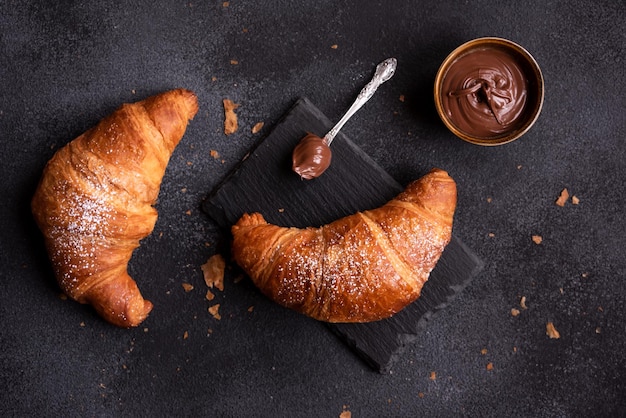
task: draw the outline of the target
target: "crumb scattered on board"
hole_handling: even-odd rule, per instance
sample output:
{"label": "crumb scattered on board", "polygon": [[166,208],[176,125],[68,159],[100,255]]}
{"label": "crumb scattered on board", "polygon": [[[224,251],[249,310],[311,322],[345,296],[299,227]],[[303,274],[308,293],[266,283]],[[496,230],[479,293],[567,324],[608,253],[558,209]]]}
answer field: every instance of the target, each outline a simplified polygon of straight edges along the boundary
{"label": "crumb scattered on board", "polygon": [[560,338],[560,334],[556,329],[553,323],[551,322],[547,322],[546,327],[546,334],[552,339],[558,339]]}
{"label": "crumb scattered on board", "polygon": [[185,292],[191,292],[189,291],[193,290],[194,286],[188,283],[184,282],[183,284],[182,282],[182,286]]}
{"label": "crumb scattered on board", "polygon": [[519,303],[521,308],[523,309],[527,309],[526,301],[526,297],[524,296],[522,296]]}
{"label": "crumb scattered on board", "polygon": [[542,243],[542,236],[538,235],[532,235],[532,241],[536,244],[538,245]]}
{"label": "crumb scattered on board", "polygon": [[228,99],[223,99],[223,103],[225,116],[224,125],[224,134],[229,135],[234,133],[237,131],[238,127],[237,115],[236,115],[235,111],[239,106],[239,104],[236,104],[232,101]]}
{"label": "crumb scattered on board", "polygon": [[491,371],[492,371],[494,367],[493,364],[494,363],[489,362],[488,364],[487,362],[486,369],[486,370]]}
{"label": "crumb scattered on board", "polygon": [[251,130],[252,134],[256,134],[257,133],[263,128],[264,124],[264,122],[258,122],[253,126]]}

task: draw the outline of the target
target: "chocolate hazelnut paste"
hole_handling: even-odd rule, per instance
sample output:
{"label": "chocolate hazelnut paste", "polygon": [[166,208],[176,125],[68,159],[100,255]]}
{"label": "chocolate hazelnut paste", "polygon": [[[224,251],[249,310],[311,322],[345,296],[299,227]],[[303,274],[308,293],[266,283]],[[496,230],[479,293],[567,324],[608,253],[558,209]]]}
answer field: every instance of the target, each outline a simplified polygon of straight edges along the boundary
{"label": "chocolate hazelnut paste", "polygon": [[477,49],[459,57],[450,66],[442,82],[442,104],[447,115],[458,129],[468,134],[479,137],[496,137],[501,134],[515,129],[521,120],[527,99],[528,82],[515,56],[500,49]]}
{"label": "chocolate hazelnut paste", "polygon": [[295,148],[292,155],[292,169],[302,178],[308,180],[318,177],[330,166],[332,154],[330,148],[322,138],[312,134],[308,134],[301,140]]}

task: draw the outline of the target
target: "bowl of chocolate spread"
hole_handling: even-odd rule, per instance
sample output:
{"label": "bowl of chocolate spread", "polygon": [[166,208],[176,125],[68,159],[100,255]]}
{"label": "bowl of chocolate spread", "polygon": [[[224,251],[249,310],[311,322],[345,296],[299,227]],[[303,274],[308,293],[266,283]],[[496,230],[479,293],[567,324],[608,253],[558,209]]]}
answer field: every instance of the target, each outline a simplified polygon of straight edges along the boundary
{"label": "bowl of chocolate spread", "polygon": [[475,39],[460,46],[450,53],[440,66],[435,81],[434,93],[435,103],[439,116],[450,131],[460,138],[472,143],[487,146],[504,144],[516,140],[527,132],[535,122],[540,114],[544,95],[544,85],[542,73],[536,61],[525,49],[513,42],[502,38],[489,37]]}

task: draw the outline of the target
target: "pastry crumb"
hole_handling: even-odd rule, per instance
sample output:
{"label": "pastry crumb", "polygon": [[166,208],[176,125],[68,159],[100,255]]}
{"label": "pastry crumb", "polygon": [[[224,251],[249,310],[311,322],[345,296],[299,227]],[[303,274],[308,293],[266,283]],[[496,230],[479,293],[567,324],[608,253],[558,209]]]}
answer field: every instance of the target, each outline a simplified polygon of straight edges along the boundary
{"label": "pastry crumb", "polygon": [[542,236],[538,235],[532,235],[532,241],[536,244],[538,245],[542,243]]}
{"label": "pastry crumb", "polygon": [[429,377],[430,380],[432,381],[436,380],[437,376],[436,377],[436,373],[435,371],[431,371]]}
{"label": "pastry crumb", "polygon": [[254,306],[250,306],[247,310],[248,312],[252,313],[254,309]]}
{"label": "pastry crumb", "polygon": [[220,254],[215,254],[208,259],[206,263],[201,266],[204,277],[205,282],[209,288],[215,287],[221,291],[225,290],[224,289],[224,278],[225,262],[223,258]]}
{"label": "pastry crumb", "polygon": [[224,132],[226,135],[230,135],[236,132],[238,128],[238,123],[237,116],[235,112],[239,105],[228,99],[223,99],[223,103],[225,116],[224,125]]}
{"label": "pastry crumb", "polygon": [[351,418],[351,412],[348,410],[343,410],[339,416],[339,418]]}
{"label": "pastry crumb", "polygon": [[208,312],[217,320],[221,320],[221,316],[219,312],[220,304],[216,304],[208,308]]}
{"label": "pastry crumb", "polygon": [[405,97],[402,93],[399,97],[400,102],[404,102],[405,101]]}
{"label": "pastry crumb", "polygon": [[482,348],[481,350],[481,354],[484,355],[486,355],[488,352],[487,348]]}
{"label": "pastry crumb", "polygon": [[553,323],[552,322],[548,322],[546,325],[546,334],[552,339],[558,339],[560,338],[560,334],[556,329]]}
{"label": "pastry crumb", "polygon": [[527,309],[526,301],[526,297],[524,296],[522,296],[519,303],[521,308],[523,309]]}
{"label": "pastry crumb", "polygon": [[257,133],[263,128],[264,124],[264,122],[258,122],[253,126],[251,130],[252,134],[256,134]]}
{"label": "pastry crumb", "polygon": [[580,203],[580,199],[576,196],[572,196],[571,199],[572,204],[577,205]]}
{"label": "pastry crumb", "polygon": [[193,285],[189,283],[184,282],[183,281],[182,286],[185,292],[189,292],[193,290],[194,288],[194,286]]}
{"label": "pastry crumb", "polygon": [[488,362],[486,366],[486,370],[491,371],[492,371],[494,367],[492,362]]}
{"label": "pastry crumb", "polygon": [[183,339],[185,340],[188,339],[189,335],[188,331],[185,331],[183,335]]}
{"label": "pastry crumb", "polygon": [[520,310],[515,308],[512,308],[511,310],[511,314],[514,318],[515,317],[519,316],[520,312]]}
{"label": "pastry crumb", "polygon": [[212,150],[214,149],[210,150],[210,156],[215,159],[219,159],[220,157],[219,152],[216,150]]}
{"label": "pastry crumb", "polygon": [[210,290],[207,290],[207,292],[205,296],[205,298],[209,301],[213,300],[215,298],[215,294]]}
{"label": "pastry crumb", "polygon": [[331,44],[331,49],[338,49],[338,45],[337,44],[333,44],[332,46]]}
{"label": "pastry crumb", "polygon": [[238,65],[239,63],[239,61],[235,59],[231,59],[230,62],[231,65]]}
{"label": "pastry crumb", "polygon": [[569,193],[566,187],[561,192],[558,198],[555,203],[556,203],[556,205],[563,207],[566,203],[569,197]]}

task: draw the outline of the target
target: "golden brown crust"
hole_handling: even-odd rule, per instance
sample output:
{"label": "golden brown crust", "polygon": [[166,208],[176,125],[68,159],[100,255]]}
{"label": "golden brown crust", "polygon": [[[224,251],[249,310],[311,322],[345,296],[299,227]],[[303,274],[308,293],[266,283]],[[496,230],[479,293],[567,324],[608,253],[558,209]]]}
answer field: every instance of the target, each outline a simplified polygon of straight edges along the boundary
{"label": "golden brown crust", "polygon": [[66,294],[79,302],[92,304],[103,317],[113,324],[124,327],[136,326],[146,318],[153,305],[142,297],[135,282],[127,273],[127,264],[140,240],[152,232],[157,218],[157,212],[152,205],[156,202],[162,178],[172,152],[184,134],[188,122],[197,113],[198,105],[196,95],[189,90],[179,89],[163,93],[133,104],[125,104],[57,152],[46,166],[31,205],[35,219],[44,235],[48,251],[59,285]]}
{"label": "golden brown crust", "polygon": [[390,317],[418,298],[421,290],[451,237],[453,217],[456,205],[456,184],[445,171],[434,169],[428,174],[412,183],[394,199],[379,208],[344,217],[320,228],[285,228],[267,223],[260,213],[246,214],[232,227],[234,259],[252,279],[257,287],[275,302],[319,320],[330,322],[368,322]]}

